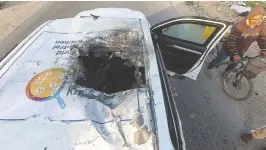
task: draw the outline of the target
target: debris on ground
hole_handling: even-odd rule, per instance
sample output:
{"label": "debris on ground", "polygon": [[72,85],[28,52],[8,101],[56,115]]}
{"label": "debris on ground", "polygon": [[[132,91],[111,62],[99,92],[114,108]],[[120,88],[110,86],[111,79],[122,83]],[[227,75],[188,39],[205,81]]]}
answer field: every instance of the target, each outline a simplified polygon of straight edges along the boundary
{"label": "debris on ground", "polygon": [[251,11],[251,7],[244,2],[242,1],[225,1],[225,4],[230,7],[231,10],[240,16],[247,16],[247,14]]}
{"label": "debris on ground", "polygon": [[240,14],[247,13],[251,11],[251,7],[247,6],[248,7],[237,5],[233,5],[229,8],[231,9],[236,13],[240,15]]}
{"label": "debris on ground", "polygon": [[236,5],[243,6],[247,6],[245,2],[241,1],[234,1],[232,2]]}
{"label": "debris on ground", "polygon": [[197,16],[202,16],[215,19],[223,20],[231,22],[235,22],[242,18],[243,17],[241,17],[235,13],[230,8],[232,4],[231,2],[230,5],[226,3],[222,2],[214,1],[216,2],[201,2],[197,1],[199,2],[194,2],[193,5],[188,5],[190,12],[195,12]]}
{"label": "debris on ground", "polygon": [[225,4],[230,5],[228,6],[234,5],[243,6],[247,6],[245,2],[241,1],[225,1]]}

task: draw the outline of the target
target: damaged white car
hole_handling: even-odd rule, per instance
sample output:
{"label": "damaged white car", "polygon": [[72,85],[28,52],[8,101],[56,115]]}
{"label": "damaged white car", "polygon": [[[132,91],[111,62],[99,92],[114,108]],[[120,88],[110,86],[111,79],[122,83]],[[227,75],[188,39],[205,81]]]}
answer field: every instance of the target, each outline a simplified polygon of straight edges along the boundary
{"label": "damaged white car", "polygon": [[[185,17],[172,19],[151,27],[144,15],[140,12],[127,9],[111,8],[105,8],[82,12],[73,18],[60,19],[48,21],[35,30],[1,61],[0,80],[0,143],[1,149],[10,150],[85,150],[89,149],[104,150],[136,149],[143,150],[181,150],[186,149],[182,131],[181,123],[166,73],[166,68],[170,71],[190,78],[195,79],[200,71],[206,56],[222,37],[230,27],[230,23],[205,18],[193,17]],[[204,34],[208,29],[208,35]]]}

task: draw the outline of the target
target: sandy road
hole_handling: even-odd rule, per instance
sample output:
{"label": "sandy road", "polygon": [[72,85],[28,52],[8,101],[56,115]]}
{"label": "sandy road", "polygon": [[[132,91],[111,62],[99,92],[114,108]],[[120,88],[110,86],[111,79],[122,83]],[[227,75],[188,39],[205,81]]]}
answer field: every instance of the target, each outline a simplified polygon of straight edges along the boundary
{"label": "sandy road", "polygon": [[8,35],[12,33],[12,31],[16,28],[28,18],[32,15],[43,6],[46,2],[39,2],[35,1],[37,2],[5,2],[0,11],[0,41],[7,37]]}

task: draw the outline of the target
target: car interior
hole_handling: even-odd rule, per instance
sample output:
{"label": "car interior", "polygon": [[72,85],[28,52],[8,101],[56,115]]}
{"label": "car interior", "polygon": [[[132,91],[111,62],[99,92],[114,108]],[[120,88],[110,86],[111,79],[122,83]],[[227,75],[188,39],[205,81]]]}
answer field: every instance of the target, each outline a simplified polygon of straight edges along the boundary
{"label": "car interior", "polygon": [[167,69],[178,74],[184,74],[190,70],[197,62],[206,50],[206,43],[208,43],[210,38],[209,37],[214,35],[217,30],[215,26],[209,26],[202,24],[195,23],[185,23],[175,24],[169,25],[158,30],[159,34],[157,32],[157,43],[158,43]]}

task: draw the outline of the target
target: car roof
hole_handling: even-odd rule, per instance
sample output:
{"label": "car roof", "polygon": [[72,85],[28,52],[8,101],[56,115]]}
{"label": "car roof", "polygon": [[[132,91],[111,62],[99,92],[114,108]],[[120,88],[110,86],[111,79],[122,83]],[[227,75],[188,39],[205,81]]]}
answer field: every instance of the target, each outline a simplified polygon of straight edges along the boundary
{"label": "car roof", "polygon": [[[97,18],[93,17],[72,18],[60,19],[49,21],[40,26],[15,48],[0,64],[1,69],[0,72],[0,85],[1,89],[0,93],[1,113],[1,132],[5,133],[12,130],[11,134],[2,141],[0,145],[4,145],[13,139],[19,139],[12,144],[7,145],[5,149],[17,149],[17,146],[24,147],[27,149],[45,148],[46,144],[55,149],[58,149],[57,145],[70,146],[78,146],[82,149],[86,148],[107,148],[121,147],[124,140],[121,137],[121,131],[115,130],[113,135],[105,132],[110,129],[106,127],[102,124],[106,121],[111,124],[115,124],[114,120],[110,122],[100,115],[109,113],[97,112],[92,109],[103,110],[104,105],[90,105],[92,116],[100,118],[100,122],[84,119],[84,98],[72,98],[73,105],[66,104],[73,107],[68,108],[75,113],[65,112],[60,109],[60,98],[52,96],[53,100],[49,99],[43,107],[36,107],[36,101],[28,99],[30,95],[28,86],[32,79],[40,73],[50,68],[56,63],[59,65],[68,65],[66,57],[70,54],[66,50],[68,45],[77,42],[87,34],[103,31],[106,31],[111,28],[130,29],[134,31],[139,31],[144,35],[139,35],[144,42],[143,49],[145,48],[146,60],[150,67],[147,71],[149,78],[149,84],[150,90],[139,88],[116,93],[117,98],[123,96],[131,102],[126,102],[117,110],[115,114],[121,113],[120,117],[114,117],[120,122],[124,122],[123,125],[128,133],[137,133],[136,128],[132,128],[131,122],[133,117],[144,116],[144,124],[142,127],[145,134],[150,134],[152,130],[152,124],[157,122],[150,122],[151,115],[156,115],[156,119],[160,121],[160,126],[157,125],[156,132],[156,136],[160,148],[173,149],[169,133],[164,101],[163,96],[156,58],[150,33],[149,22],[144,18],[125,18],[101,17]],[[71,96],[77,97],[80,92],[75,87],[72,92],[71,84],[67,84],[64,94],[75,93]],[[141,145],[134,145],[137,147],[145,147],[145,149],[153,149],[154,145],[150,144],[155,136],[152,134],[146,143]],[[112,97],[112,94],[107,95],[97,91],[86,90],[83,94],[91,93],[102,98],[106,96]],[[153,97],[154,104],[154,114],[150,113],[148,107],[148,99]],[[61,49],[66,56],[59,61],[56,56]],[[49,144],[37,142],[50,137],[52,136]],[[130,139],[130,143],[134,143],[134,134],[128,134],[128,139]],[[115,137],[118,141],[118,145],[111,144]],[[36,134],[38,130],[43,130],[42,135]],[[56,137],[67,137],[64,139],[59,139]],[[138,114],[140,108],[142,115]],[[84,132],[84,137],[79,134]],[[95,123],[101,125],[95,127]],[[60,93],[62,97],[67,96]],[[92,132],[88,136],[87,132]],[[21,138],[16,137],[21,134]],[[76,100],[81,103],[75,103]],[[61,72],[56,69],[57,73]],[[95,97],[93,100],[98,101]],[[86,132],[83,130],[91,130]],[[90,135],[91,139],[87,139]],[[24,138],[28,135],[27,139]]]}
{"label": "car roof", "polygon": [[[20,50],[21,53],[3,74],[0,80],[1,89],[0,94],[0,109],[1,133],[9,132],[7,139],[1,141],[7,141],[16,138],[16,141],[22,141],[17,144],[12,144],[5,147],[5,149],[42,149],[47,146],[50,149],[69,149],[74,146],[98,149],[105,149],[109,147],[122,148],[123,140],[120,135],[121,131],[132,146],[137,146],[139,141],[141,146],[146,149],[153,149],[152,143],[151,128],[148,102],[149,98],[149,91],[145,88],[135,88],[108,94],[100,91],[75,85],[72,79],[74,75],[67,70],[77,67],[77,62],[70,55],[70,46],[79,43],[84,44],[87,38],[93,38],[103,36],[109,37],[108,34],[119,34],[125,32],[127,36],[137,36],[136,40],[143,40],[141,35],[142,32],[139,20],[130,18],[99,18],[96,20],[92,17],[87,18],[71,18],[54,20],[49,22],[31,37]],[[139,123],[134,123],[134,117],[142,116],[142,124],[137,128],[131,125],[132,122],[137,125]],[[135,47],[130,43],[126,42],[124,38],[122,43],[123,49],[130,50],[127,46]],[[138,134],[144,134],[149,134],[149,138],[144,141],[138,138]],[[44,88],[46,86],[55,86],[56,92],[48,91]],[[66,106],[62,109],[59,99],[63,100]],[[113,36],[109,41],[118,41],[118,37]],[[116,126],[120,126],[126,130],[116,130]],[[144,129],[141,133],[137,133],[138,129],[142,129],[142,125]],[[40,141],[47,139],[44,143],[40,143]],[[135,32],[139,32],[139,35],[134,35]],[[128,52],[131,58],[132,53]],[[46,91],[44,95],[37,93],[43,93]],[[27,135],[28,139],[24,139]],[[87,145],[85,141],[89,141]]]}

